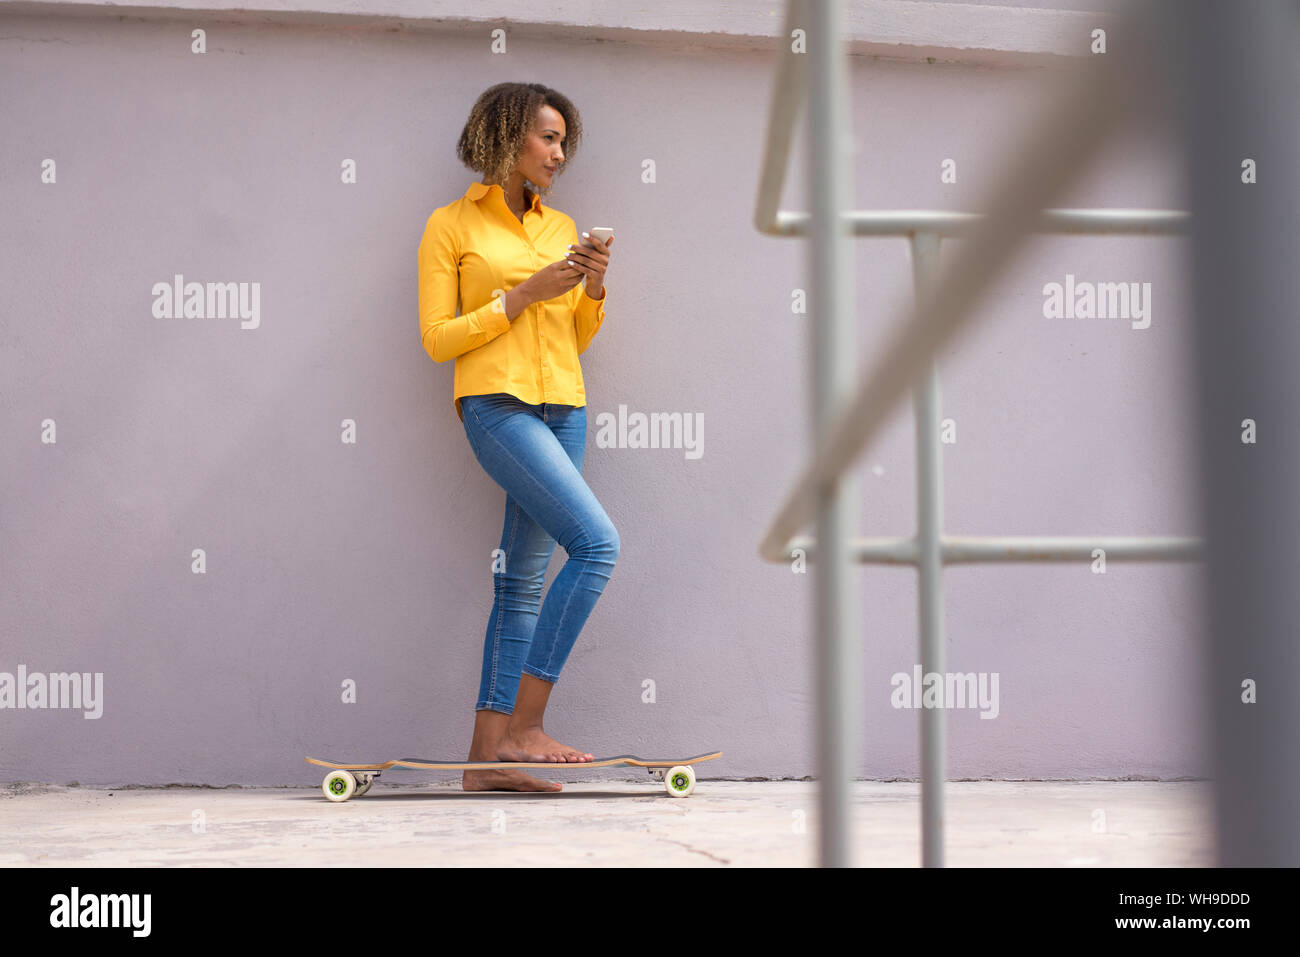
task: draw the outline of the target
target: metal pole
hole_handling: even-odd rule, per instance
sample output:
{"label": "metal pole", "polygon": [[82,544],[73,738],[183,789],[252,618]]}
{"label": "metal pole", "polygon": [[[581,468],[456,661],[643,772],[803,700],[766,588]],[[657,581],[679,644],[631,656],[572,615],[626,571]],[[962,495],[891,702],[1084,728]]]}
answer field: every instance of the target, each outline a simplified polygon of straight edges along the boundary
{"label": "metal pole", "polygon": [[[849,208],[847,58],[841,35],[843,0],[810,3],[807,29],[812,157],[808,164],[812,222],[809,270],[812,280],[813,426],[814,450],[824,438],[834,415],[853,388],[856,347],[852,317],[848,228],[841,211]],[[857,766],[860,665],[857,567],[849,554],[848,537],[858,527],[857,482],[854,474],[847,473],[816,489],[817,560],[814,565],[815,595],[817,726],[817,756],[820,810],[819,849],[821,866],[850,866],[850,783]]]}
{"label": "metal pole", "polygon": [[[914,387],[914,408],[917,461],[917,537],[920,663],[923,675],[945,672],[943,613],[942,506],[942,451],[939,432],[941,410],[937,359],[932,357],[920,382]],[[944,708],[920,708],[921,770],[922,866],[944,867],[943,822],[946,753]],[[918,301],[924,301],[939,271],[940,239],[935,233],[920,232],[910,239],[915,289]]]}
{"label": "metal pole", "polygon": [[[1295,103],[1300,84],[1295,55],[1300,19],[1296,4],[1269,2],[1222,4],[1191,1],[1160,5],[1171,82],[1183,133],[1193,220],[1191,250],[1201,456],[1209,596],[1206,724],[1212,745],[1219,867],[1293,867],[1300,864],[1300,832],[1295,819],[1300,800],[1300,764],[1294,758],[1300,725],[1300,640],[1296,639],[1300,612],[1300,523],[1296,501],[1300,488],[1300,320],[1300,215],[1300,116]],[[1243,182],[1244,160],[1257,163],[1257,183]],[[1248,418],[1256,423],[1255,441],[1246,443]]]}

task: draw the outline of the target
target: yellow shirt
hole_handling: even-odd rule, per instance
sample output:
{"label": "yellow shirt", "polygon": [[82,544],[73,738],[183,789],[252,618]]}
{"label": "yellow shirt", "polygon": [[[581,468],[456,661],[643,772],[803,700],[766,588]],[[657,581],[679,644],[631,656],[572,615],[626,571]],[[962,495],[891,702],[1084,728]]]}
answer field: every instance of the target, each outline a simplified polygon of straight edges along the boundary
{"label": "yellow shirt", "polygon": [[502,186],[472,183],[462,197],[430,214],[418,250],[418,301],[422,344],[435,363],[455,359],[453,404],[462,422],[461,396],[507,392],[530,404],[550,403],[585,406],[585,388],[578,355],[587,349],[603,321],[606,286],[599,301],[587,296],[584,282],[555,298],[528,305],[512,322],[495,295],[502,295],[548,264],[564,258],[569,243],[580,243],[574,219],[542,204],[535,192],[521,222],[508,208]]}

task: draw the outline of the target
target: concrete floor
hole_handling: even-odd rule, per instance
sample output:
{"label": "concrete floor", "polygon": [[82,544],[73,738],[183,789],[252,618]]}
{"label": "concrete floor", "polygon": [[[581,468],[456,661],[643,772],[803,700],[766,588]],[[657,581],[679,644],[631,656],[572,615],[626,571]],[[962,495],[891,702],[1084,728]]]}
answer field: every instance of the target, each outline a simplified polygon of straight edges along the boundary
{"label": "concrete floor", "polygon": [[[675,800],[648,777],[571,782],[558,794],[463,793],[456,778],[418,784],[381,779],[366,796],[335,804],[325,800],[318,788],[134,788],[111,790],[43,785],[0,785],[0,866],[319,866],[346,865],[450,866],[806,866],[815,865],[816,783],[804,781],[748,782],[701,779],[691,797]],[[958,782],[947,785],[947,866],[1075,867],[1112,866],[1213,867],[1210,783],[1198,782]],[[854,787],[853,842],[857,866],[919,866],[919,783],[857,782]]]}

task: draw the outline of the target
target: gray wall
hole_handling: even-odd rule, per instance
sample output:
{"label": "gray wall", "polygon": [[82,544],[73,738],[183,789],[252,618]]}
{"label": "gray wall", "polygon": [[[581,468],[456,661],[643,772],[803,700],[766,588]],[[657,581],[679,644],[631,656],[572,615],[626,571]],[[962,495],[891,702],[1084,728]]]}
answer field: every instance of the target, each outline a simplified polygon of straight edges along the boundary
{"label": "gray wall", "polygon": [[[88,721],[78,709],[0,710],[0,780],[96,783],[311,784],[304,754],[360,760],[466,754],[505,495],[476,464],[451,405],[452,365],[431,363],[417,336],[415,252],[427,215],[477,178],[455,160],[454,144],[476,95],[499,80],[538,80],[566,92],[581,109],[587,138],[548,200],[580,224],[616,227],[605,326],[583,359],[591,421],[585,476],[621,532],[622,557],[553,694],[547,730],[594,753],[726,751],[707,773],[735,777],[812,775],[811,576],[759,560],[756,545],[808,454],[808,315],[791,313],[792,290],[806,288],[803,242],[757,235],[752,223],[773,69],[771,48],[685,48],[678,37],[650,34],[599,43],[577,26],[541,38],[511,34],[507,54],[491,54],[485,23],[396,32],[322,24],[18,14],[0,5],[0,310],[0,671],[103,673],[102,717]],[[1195,534],[1188,315],[1179,239],[1044,237],[1000,279],[977,331],[941,356],[944,415],[956,421],[957,441],[945,448],[946,528],[953,534]],[[999,716],[950,712],[948,769],[951,778],[1202,775],[1197,634],[1202,624],[1199,566],[1111,564],[1104,575],[1076,565],[959,567],[946,574],[948,668],[999,674]],[[994,178],[1008,137],[1045,86],[1036,70],[856,57],[852,66],[855,204],[861,208],[974,208]],[[918,712],[890,707],[891,676],[917,664],[915,574],[869,566],[861,570],[864,716],[862,776],[916,776]],[[1180,168],[1153,128],[1133,131],[1059,206],[1180,206]],[[903,406],[861,461],[863,535],[906,535],[915,530],[911,412]],[[853,245],[863,361],[871,360],[913,291],[903,242],[864,238]],[[1076,279],[1152,283],[1153,320],[1143,331],[1120,319],[1044,319],[1042,286]],[[244,330],[237,319],[156,319],[151,288],[180,272],[188,281],[260,283],[260,326]],[[598,446],[597,417],[620,408],[703,415],[705,453]],[[802,136],[784,206],[804,210]],[[958,184],[939,183],[939,162],[957,160]],[[192,28],[207,29],[207,54],[190,53]],[[356,444],[340,441],[342,421],[356,421]],[[339,181],[347,159],[357,162],[358,183]],[[44,160],[57,163],[57,183],[42,183]],[[357,703],[340,701],[347,680],[356,681]],[[206,573],[192,571],[194,549],[206,552]]]}

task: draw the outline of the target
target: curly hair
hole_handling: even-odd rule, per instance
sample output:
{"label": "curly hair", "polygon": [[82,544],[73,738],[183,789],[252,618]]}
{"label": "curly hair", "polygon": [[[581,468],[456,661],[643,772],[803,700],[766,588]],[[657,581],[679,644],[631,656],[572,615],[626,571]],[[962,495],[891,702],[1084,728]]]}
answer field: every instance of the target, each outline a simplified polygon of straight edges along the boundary
{"label": "curly hair", "polygon": [[[490,87],[480,95],[472,108],[457,145],[457,157],[470,169],[483,174],[489,182],[504,183],[514,171],[528,132],[535,127],[538,109],[548,105],[563,117],[566,129],[563,144],[565,159],[556,171],[556,179],[561,175],[577,152],[582,132],[580,115],[570,100],[557,91],[538,83],[503,82]],[[542,193],[549,193],[550,185],[538,186]]]}

